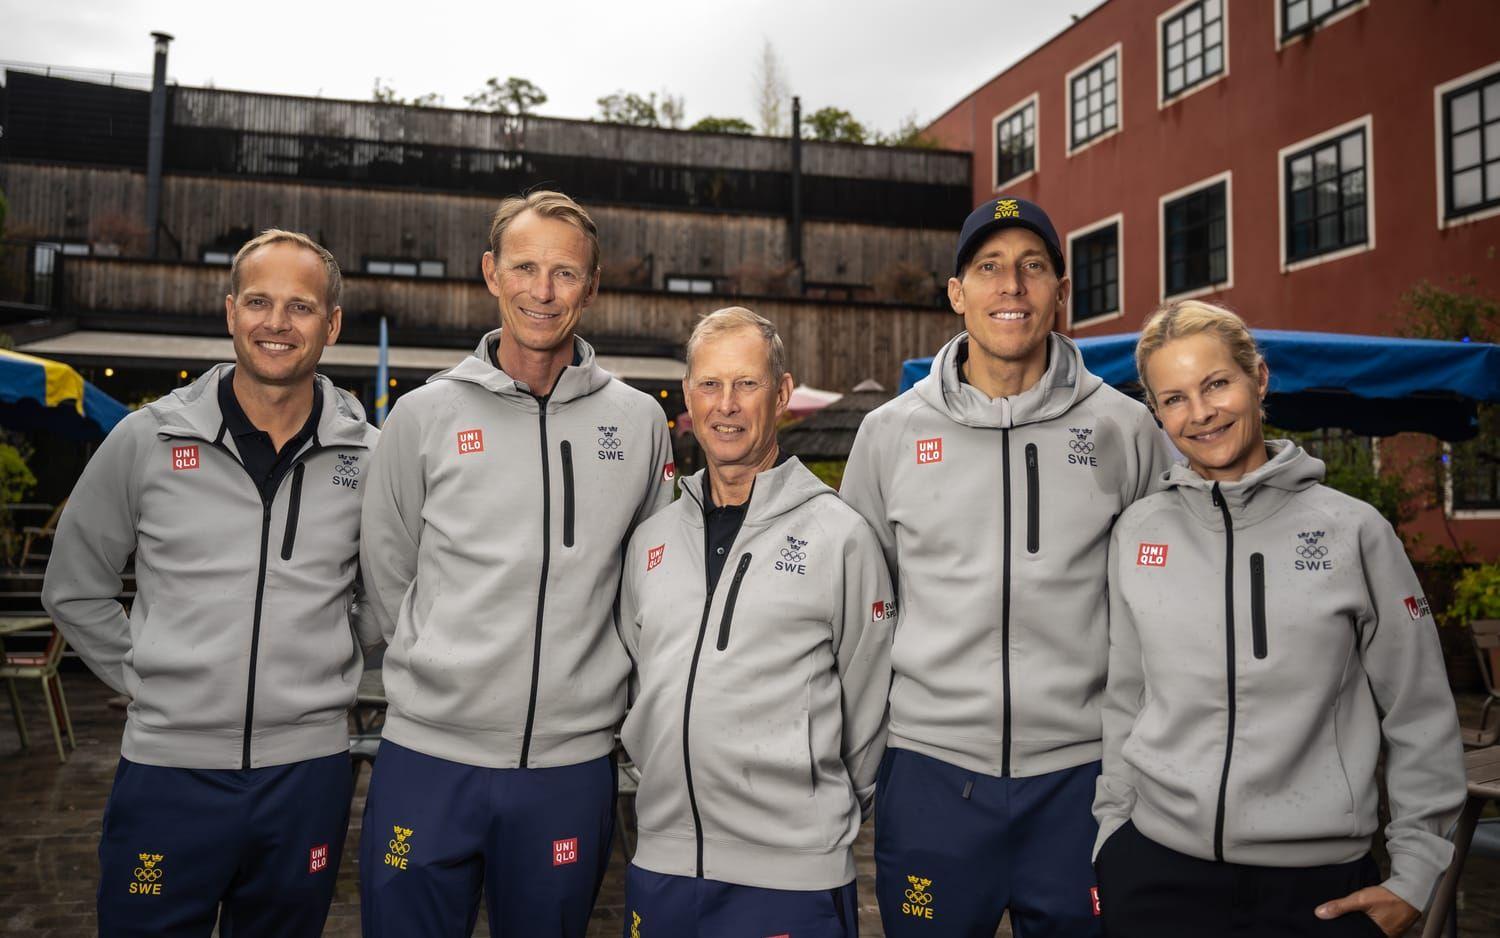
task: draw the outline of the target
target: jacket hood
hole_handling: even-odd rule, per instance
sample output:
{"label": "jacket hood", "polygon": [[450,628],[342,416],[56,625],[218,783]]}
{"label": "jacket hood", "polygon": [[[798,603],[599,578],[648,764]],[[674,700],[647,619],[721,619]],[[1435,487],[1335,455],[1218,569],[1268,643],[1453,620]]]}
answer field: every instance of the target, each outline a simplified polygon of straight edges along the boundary
{"label": "jacket hood", "polygon": [[[834,490],[821,481],[794,456],[784,462],[758,474],[753,483],[744,525],[760,524],[793,511],[814,498],[824,495],[836,495]],[[701,526],[704,501],[704,489],[708,484],[706,468],[679,480],[683,491],[697,504],[699,511],[690,512],[690,520],[696,526]]]}
{"label": "jacket hood", "polygon": [[[1221,494],[1233,515],[1244,524],[1252,524],[1272,515],[1295,494],[1321,482],[1325,475],[1325,464],[1289,440],[1273,440],[1266,443],[1270,458],[1268,462],[1236,481],[1218,483]],[[1194,515],[1212,527],[1222,528],[1222,512],[1213,504],[1212,493],[1215,483],[1200,476],[1183,462],[1174,465],[1163,475],[1166,488],[1182,497]]]}
{"label": "jacket hood", "polygon": [[[225,420],[218,403],[218,387],[235,366],[229,362],[212,367],[187,386],[176,390],[145,406],[159,421],[157,433],[162,436],[189,436],[211,441],[218,440]],[[365,411],[357,398],[336,386],[325,375],[317,374],[315,380],[321,389],[323,404],[313,441],[314,446],[351,446],[368,448],[374,444],[369,432],[375,429],[367,423]]]}
{"label": "jacket hood", "polygon": [[[499,341],[503,329],[496,328],[483,336],[472,354],[453,367],[430,377],[427,381],[454,380],[470,382],[500,395],[532,399],[533,393],[527,384],[516,380],[497,367],[490,351],[491,345]],[[553,403],[562,403],[584,397],[605,387],[611,379],[610,374],[598,366],[594,348],[580,337],[574,336],[576,363],[565,366],[547,399]]]}
{"label": "jacket hood", "polygon": [[960,378],[960,361],[969,339],[968,332],[961,332],[941,348],[933,360],[930,374],[915,384],[916,393],[933,407],[961,425],[986,428],[1008,428],[1050,420],[1061,415],[1096,391],[1104,382],[1087,370],[1076,344],[1057,332],[1049,334],[1048,367],[1036,385],[1014,396],[992,399]]}

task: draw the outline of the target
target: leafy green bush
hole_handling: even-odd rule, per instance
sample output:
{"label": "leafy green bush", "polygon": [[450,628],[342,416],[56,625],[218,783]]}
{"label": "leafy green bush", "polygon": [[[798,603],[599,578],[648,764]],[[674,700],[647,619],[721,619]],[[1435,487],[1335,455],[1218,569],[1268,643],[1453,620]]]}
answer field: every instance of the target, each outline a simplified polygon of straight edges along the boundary
{"label": "leafy green bush", "polygon": [[1462,573],[1455,584],[1451,601],[1440,617],[1445,624],[1463,625],[1479,619],[1500,619],[1500,563],[1488,563],[1469,568]]}
{"label": "leafy green bush", "polygon": [[807,468],[823,482],[836,490],[840,488],[846,465],[846,460],[834,460],[832,461],[812,461],[805,464]]}

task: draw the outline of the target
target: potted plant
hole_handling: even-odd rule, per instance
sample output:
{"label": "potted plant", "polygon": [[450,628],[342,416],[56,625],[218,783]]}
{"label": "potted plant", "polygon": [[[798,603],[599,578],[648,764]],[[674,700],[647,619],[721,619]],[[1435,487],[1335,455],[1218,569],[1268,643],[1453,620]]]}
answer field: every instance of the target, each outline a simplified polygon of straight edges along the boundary
{"label": "potted plant", "polygon": [[[1472,624],[1484,621],[1500,620],[1500,563],[1488,563],[1472,567],[1464,571],[1455,583],[1452,598],[1444,618],[1445,622],[1457,624]],[[1489,653],[1489,664],[1492,681],[1500,681],[1500,649],[1490,648]]]}

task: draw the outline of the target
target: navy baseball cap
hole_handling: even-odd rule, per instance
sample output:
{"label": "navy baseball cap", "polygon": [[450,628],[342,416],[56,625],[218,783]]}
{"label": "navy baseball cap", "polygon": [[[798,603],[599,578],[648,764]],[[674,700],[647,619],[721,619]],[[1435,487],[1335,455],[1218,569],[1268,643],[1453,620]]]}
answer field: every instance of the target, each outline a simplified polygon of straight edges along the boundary
{"label": "navy baseball cap", "polygon": [[1000,197],[981,204],[968,215],[961,229],[955,260],[955,277],[961,276],[962,270],[987,237],[995,231],[1006,227],[1023,227],[1037,234],[1044,242],[1060,278],[1065,275],[1065,263],[1056,231],[1047,214],[1037,205],[1027,200],[1014,197]]}

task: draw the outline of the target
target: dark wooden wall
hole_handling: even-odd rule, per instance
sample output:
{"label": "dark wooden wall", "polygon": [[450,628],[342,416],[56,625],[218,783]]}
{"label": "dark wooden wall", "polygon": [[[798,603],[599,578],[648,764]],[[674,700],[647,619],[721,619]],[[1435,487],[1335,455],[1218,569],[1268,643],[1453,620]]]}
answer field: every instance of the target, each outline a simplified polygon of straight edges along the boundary
{"label": "dark wooden wall", "polygon": [[[794,376],[802,383],[843,391],[872,376],[894,391],[903,359],[931,354],[961,327],[959,317],[939,310],[773,298],[739,298],[606,290],[585,314],[581,332],[606,351],[625,351],[647,347],[680,350],[698,316],[725,305],[746,305],[777,324],[783,336]],[[61,312],[78,316],[86,327],[129,331],[148,323],[154,328],[208,334],[222,331],[223,297],[228,288],[226,269],[214,266],[89,257],[63,260]],[[398,345],[464,345],[499,323],[496,302],[481,284],[457,280],[420,281],[353,275],[346,277],[343,304],[349,341],[371,342],[379,314],[388,317]]]}
{"label": "dark wooden wall", "polygon": [[[204,248],[236,233],[278,227],[305,231],[325,244],[349,271],[361,270],[365,256],[444,260],[449,277],[476,278],[496,198],[417,191],[240,180],[215,177],[169,176],[164,180],[162,220],[170,234],[165,250],[196,261]],[[739,277],[749,292],[765,292],[753,285],[787,268],[787,222],[779,217],[597,206],[589,209],[599,227],[607,283],[664,288],[666,274]],[[144,241],[144,174],[129,170],[12,161],[0,163],[0,185],[10,202],[9,229],[13,236],[74,239],[116,244],[123,255],[136,254]],[[931,281],[933,294],[947,278],[955,232],[837,222],[807,222],[804,231],[805,276],[808,281],[869,285],[877,298],[916,299],[911,293],[895,293],[890,283],[897,267]]]}

